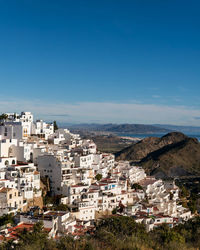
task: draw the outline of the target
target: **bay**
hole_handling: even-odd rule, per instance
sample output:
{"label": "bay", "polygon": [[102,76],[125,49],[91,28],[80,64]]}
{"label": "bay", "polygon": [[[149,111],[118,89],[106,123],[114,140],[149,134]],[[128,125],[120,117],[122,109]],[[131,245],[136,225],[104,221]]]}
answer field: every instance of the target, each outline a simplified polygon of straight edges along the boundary
{"label": "bay", "polygon": [[[149,137],[159,137],[159,138],[167,134],[165,133],[157,133],[153,134],[155,133],[149,134],[139,134],[123,133],[117,133],[118,136],[125,137],[130,137],[142,139]],[[189,136],[187,137],[192,137],[198,139],[199,143],[200,141],[200,132],[198,135],[197,133],[195,134],[185,133],[185,135]]]}

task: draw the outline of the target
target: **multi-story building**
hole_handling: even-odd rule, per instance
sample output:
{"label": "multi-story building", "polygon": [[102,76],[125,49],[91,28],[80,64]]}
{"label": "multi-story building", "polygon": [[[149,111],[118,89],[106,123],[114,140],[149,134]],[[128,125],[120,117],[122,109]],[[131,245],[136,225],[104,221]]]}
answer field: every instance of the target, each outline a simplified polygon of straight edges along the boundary
{"label": "multi-story building", "polygon": [[19,191],[17,189],[13,188],[8,188],[2,187],[0,190],[0,213],[1,215],[7,213],[8,213],[9,209],[12,213],[14,210],[14,212],[18,210],[22,210],[23,208],[23,198]]}
{"label": "multi-story building", "polygon": [[72,168],[74,167],[74,163],[67,160],[62,160],[55,156],[50,154],[45,154],[47,155],[42,155],[38,157],[37,161],[38,165],[38,169],[40,172],[42,177],[48,177],[50,181],[51,189],[52,194],[57,195],[61,194],[65,195],[67,194],[68,186],[73,183],[75,182],[72,178]]}
{"label": "multi-story building", "polygon": [[54,125],[52,123],[50,124],[47,123],[42,120],[37,120],[33,125],[33,129],[32,134],[39,135],[42,137],[43,137],[47,140],[51,134],[52,135],[54,132]]}

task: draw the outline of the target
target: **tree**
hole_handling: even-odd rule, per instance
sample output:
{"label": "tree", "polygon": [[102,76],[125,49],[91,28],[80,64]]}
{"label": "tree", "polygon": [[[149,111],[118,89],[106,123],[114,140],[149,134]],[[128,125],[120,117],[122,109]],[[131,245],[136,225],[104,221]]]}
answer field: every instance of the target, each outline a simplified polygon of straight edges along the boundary
{"label": "tree", "polygon": [[146,234],[145,226],[142,224],[136,223],[134,219],[132,217],[120,216],[114,216],[104,219],[102,219],[97,226],[97,230],[96,231],[98,237],[98,232],[100,232],[102,230],[113,233],[116,237],[127,236],[135,235],[139,236],[141,234]]}
{"label": "tree", "polygon": [[51,245],[56,243],[52,243],[52,241],[48,239],[48,233],[44,231],[43,224],[44,223],[39,222],[35,224],[34,224],[32,232],[25,229],[22,231],[18,233],[19,240],[18,244],[19,248],[16,249],[24,250],[31,249],[31,250],[44,249],[56,249]]}
{"label": "tree", "polygon": [[112,214],[116,214],[117,212],[117,208],[115,208],[112,210]]}
{"label": "tree", "polygon": [[53,122],[54,128],[54,133],[57,129],[58,130],[57,122],[55,121]]}
{"label": "tree", "polygon": [[188,189],[184,186],[182,186],[181,189],[180,196],[183,197],[188,197],[190,194]]}
{"label": "tree", "polygon": [[[169,244],[173,245],[174,244],[178,246],[179,246],[185,243],[185,238],[178,232],[173,229],[169,229],[171,228],[166,224],[162,224],[161,226],[155,229],[151,232],[150,233],[151,237],[154,241],[154,245],[155,244],[159,243],[162,247],[163,245],[166,250],[168,246],[170,250]],[[176,248],[179,249],[179,247]]]}
{"label": "tree", "polygon": [[95,177],[96,180],[99,181],[102,179],[102,174],[97,174]]}
{"label": "tree", "polygon": [[196,201],[192,199],[190,199],[190,200],[187,205],[188,205],[189,208],[192,213],[195,213],[197,209]]}
{"label": "tree", "polygon": [[5,225],[9,223],[14,224],[14,219],[13,215],[9,214],[7,214],[0,217],[0,226],[1,226]]}
{"label": "tree", "polygon": [[54,210],[57,211],[69,211],[69,207],[67,205],[63,204],[59,204],[59,205],[53,207]]}
{"label": "tree", "polygon": [[3,113],[3,114],[0,115],[0,120],[6,120],[8,117],[8,115]]}
{"label": "tree", "polygon": [[137,183],[135,183],[131,185],[131,188],[137,190],[139,190],[137,189],[143,190],[142,186]]}

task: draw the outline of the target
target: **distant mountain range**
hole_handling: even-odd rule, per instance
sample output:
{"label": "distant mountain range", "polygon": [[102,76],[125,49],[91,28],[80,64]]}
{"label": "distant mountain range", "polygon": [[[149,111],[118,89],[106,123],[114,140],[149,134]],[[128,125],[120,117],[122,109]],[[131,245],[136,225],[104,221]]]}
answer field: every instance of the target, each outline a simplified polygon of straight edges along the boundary
{"label": "distant mountain range", "polygon": [[160,178],[167,177],[175,177],[195,175],[200,175],[200,144],[197,139],[188,137],[181,133],[177,132],[172,132],[160,138],[154,137],[150,137],[146,138],[141,141],[126,148],[117,153],[116,154],[116,160],[128,160],[140,165],[144,167],[148,174],[156,176]]}
{"label": "distant mountain range", "polygon": [[200,127],[196,126],[183,126],[171,125],[167,125],[155,124],[154,126],[167,129],[173,131],[178,131],[183,133],[190,134],[200,133]]}
{"label": "distant mountain range", "polygon": [[135,134],[146,133],[166,133],[170,131],[170,130],[164,128],[158,127],[152,125],[136,124],[113,124],[109,123],[111,124],[76,124],[67,126],[67,128],[71,129],[72,130],[78,130],[97,131],[101,131],[115,133],[131,133]]}
{"label": "distant mountain range", "polygon": [[79,124],[59,123],[58,122],[59,127],[65,128],[69,128],[71,130],[100,131],[105,132],[118,133],[147,134],[166,133],[174,131],[190,134],[200,133],[200,127],[196,126],[184,126],[168,125],[156,124],[152,125],[138,124],[111,124],[113,123],[105,124],[87,123]]}

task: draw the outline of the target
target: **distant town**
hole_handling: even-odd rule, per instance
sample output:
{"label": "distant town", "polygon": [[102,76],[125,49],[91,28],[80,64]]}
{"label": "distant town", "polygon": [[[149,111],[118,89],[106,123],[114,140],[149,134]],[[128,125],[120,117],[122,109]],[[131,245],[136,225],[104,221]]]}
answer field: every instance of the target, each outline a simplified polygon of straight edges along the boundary
{"label": "distant town", "polygon": [[5,113],[0,116],[0,217],[13,216],[14,223],[7,223],[0,228],[0,241],[3,242],[11,239],[16,242],[19,240],[17,230],[22,229],[31,230],[37,222],[41,222],[49,237],[55,239],[63,236],[70,235],[76,239],[86,234],[91,234],[95,231],[97,223],[101,218],[119,215],[134,218],[135,222],[144,224],[147,232],[148,232],[165,223],[171,228],[188,220],[194,216],[189,209],[182,206],[179,202],[179,189],[173,180],[164,181],[147,175],[142,167],[131,164],[127,161],[116,161],[114,154],[100,152],[94,142],[90,139],[82,139],[80,135],[72,133],[67,129],[59,128],[55,121],[50,124],[42,120],[34,120],[32,112],[21,112],[21,114],[11,113]]}

